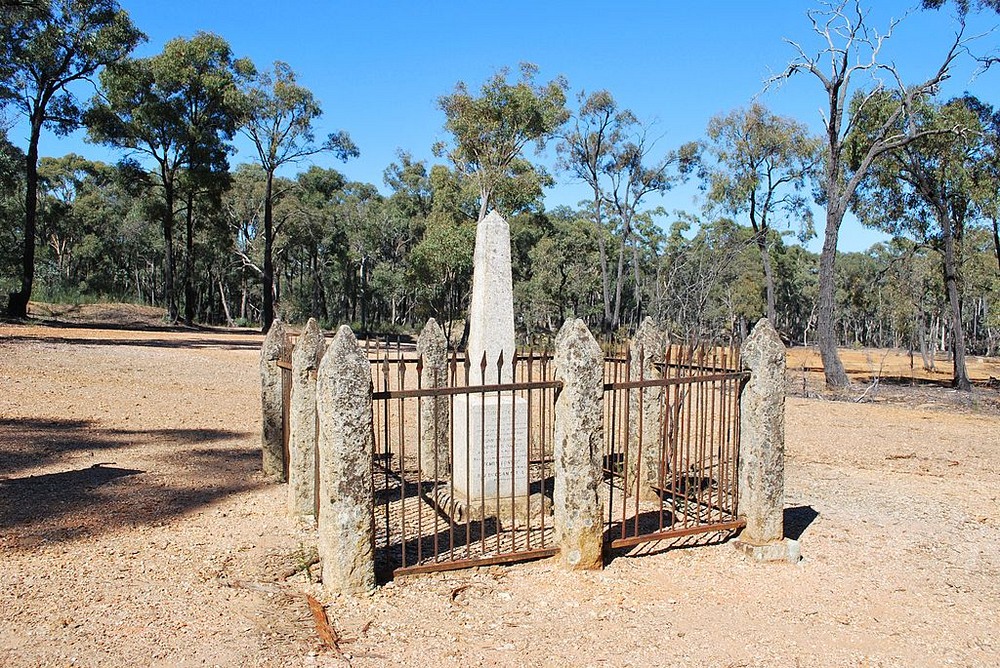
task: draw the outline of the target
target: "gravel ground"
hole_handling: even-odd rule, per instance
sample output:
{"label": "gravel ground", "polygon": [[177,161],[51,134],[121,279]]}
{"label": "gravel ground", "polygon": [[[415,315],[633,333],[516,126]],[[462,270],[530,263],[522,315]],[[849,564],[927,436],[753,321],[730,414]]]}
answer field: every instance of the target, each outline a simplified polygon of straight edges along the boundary
{"label": "gravel ground", "polygon": [[[315,547],[315,533],[284,518],[285,490],[259,475],[258,335],[0,325],[0,666],[628,666],[997,666],[1000,649],[1000,421],[995,390],[979,390],[972,401],[939,388],[869,394],[863,403],[823,400],[810,390],[788,400],[786,532],[801,541],[802,562],[763,565],[747,561],[727,543],[693,547],[646,546],[629,555],[617,555],[601,573],[565,574],[546,561],[398,579],[367,597],[325,599],[304,570]],[[339,652],[321,648],[305,594],[320,597],[340,638]],[[790,372],[791,386],[806,385],[801,373]]]}

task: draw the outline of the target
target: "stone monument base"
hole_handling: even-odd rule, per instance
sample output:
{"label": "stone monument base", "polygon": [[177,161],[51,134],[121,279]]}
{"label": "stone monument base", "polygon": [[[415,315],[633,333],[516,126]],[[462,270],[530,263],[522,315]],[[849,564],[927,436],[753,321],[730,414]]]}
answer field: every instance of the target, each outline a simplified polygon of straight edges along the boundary
{"label": "stone monument base", "polygon": [[498,498],[502,513],[504,505],[510,508],[511,498],[526,499],[528,494],[528,401],[521,397],[473,394],[456,396],[453,403],[452,426],[453,448],[452,477],[456,501],[464,505],[468,517],[489,514],[491,506],[495,515]]}

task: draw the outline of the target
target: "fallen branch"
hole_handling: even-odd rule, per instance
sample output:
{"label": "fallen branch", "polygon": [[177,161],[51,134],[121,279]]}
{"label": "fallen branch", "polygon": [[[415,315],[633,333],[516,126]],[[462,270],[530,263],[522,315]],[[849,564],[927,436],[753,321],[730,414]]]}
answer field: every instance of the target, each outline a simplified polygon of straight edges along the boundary
{"label": "fallen branch", "polygon": [[306,598],[314,619],[317,632],[323,645],[332,650],[339,656],[343,658],[343,654],[339,646],[340,639],[335,630],[330,623],[325,609],[321,603],[311,595],[307,594]]}

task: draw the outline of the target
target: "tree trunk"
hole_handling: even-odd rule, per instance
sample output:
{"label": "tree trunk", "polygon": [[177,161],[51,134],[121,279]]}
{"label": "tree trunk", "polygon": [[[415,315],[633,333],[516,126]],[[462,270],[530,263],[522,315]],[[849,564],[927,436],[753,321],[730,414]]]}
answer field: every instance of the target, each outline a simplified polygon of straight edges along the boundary
{"label": "tree trunk", "polygon": [[179,314],[175,292],[175,259],[172,242],[174,207],[174,199],[175,195],[172,175],[164,173],[165,208],[163,222],[163,227],[165,246],[165,292],[168,320],[171,324],[177,323]]}
{"label": "tree trunk", "polygon": [[604,313],[602,323],[602,331],[606,334],[611,333],[611,310],[610,287],[606,241],[604,233],[600,194],[595,185],[594,198],[594,213],[598,236],[598,245],[601,268],[602,290]]}
{"label": "tree trunk", "polygon": [[818,308],[817,313],[817,335],[821,357],[823,362],[825,379],[828,387],[837,388],[847,387],[849,382],[846,372],[838,354],[837,347],[835,309],[835,263],[840,225],[844,215],[832,202],[828,203],[826,228],[824,243],[820,259]]}
{"label": "tree trunk", "polygon": [[273,170],[268,170],[266,177],[266,181],[264,201],[264,251],[262,280],[263,284],[262,293],[263,302],[262,307],[262,332],[267,334],[275,317],[274,298],[273,235],[273,204],[272,200],[273,192]]}
{"label": "tree trunk", "polygon": [[928,316],[921,314],[919,321],[919,340],[923,369],[927,371],[934,371],[935,367],[935,358],[932,346],[931,337],[929,337],[927,324]]}
{"label": "tree trunk", "polygon": [[620,322],[620,318],[622,297],[624,278],[624,265],[626,252],[630,235],[630,225],[629,221],[623,221],[623,228],[622,239],[620,244],[615,282],[615,293],[611,324],[612,329],[618,328]]}
{"label": "tree trunk", "polygon": [[998,265],[998,269],[1000,269],[1000,221],[995,217],[992,221],[993,233],[994,249]]}
{"label": "tree trunk", "polygon": [[42,112],[35,112],[31,120],[31,128],[26,162],[25,224],[23,232],[21,290],[9,294],[7,315],[13,318],[27,318],[28,307],[33,287],[35,256],[35,242],[37,223],[37,198],[38,176],[37,172],[38,146],[42,123]]}
{"label": "tree trunk", "polygon": [[184,286],[185,302],[184,321],[185,325],[191,325],[195,319],[195,294],[193,281],[194,267],[194,251],[193,230],[194,224],[193,215],[194,194],[192,189],[187,193],[186,212],[185,267]]}
{"label": "tree trunk", "polygon": [[757,244],[761,255],[761,259],[764,273],[767,308],[767,317],[774,327],[777,328],[777,321],[774,288],[774,280],[771,260],[767,246],[766,232],[758,232],[756,235]]}
{"label": "tree trunk", "polygon": [[969,392],[972,388],[966,366],[966,346],[962,314],[962,307],[958,281],[958,270],[955,237],[952,222],[946,212],[938,210],[938,216],[939,224],[941,228],[944,244],[944,273],[946,288],[951,309],[952,323],[952,354],[954,371],[952,385],[957,389]]}
{"label": "tree trunk", "polygon": [[234,325],[224,287],[222,278],[220,277],[217,283],[220,297],[220,301],[224,312],[227,327],[232,328]]}

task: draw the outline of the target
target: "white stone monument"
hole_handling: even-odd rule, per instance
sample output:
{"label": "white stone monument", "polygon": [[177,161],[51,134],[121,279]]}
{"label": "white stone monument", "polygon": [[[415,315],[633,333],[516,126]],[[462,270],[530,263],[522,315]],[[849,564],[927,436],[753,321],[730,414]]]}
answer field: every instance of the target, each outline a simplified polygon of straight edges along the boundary
{"label": "white stone monument", "polygon": [[[485,351],[487,364],[482,384],[511,383],[511,364],[515,350],[510,234],[508,224],[500,214],[493,210],[478,224],[475,245],[473,283],[469,315],[469,334],[467,350],[471,366],[470,373],[470,383],[479,383],[481,360]],[[497,377],[497,362],[502,351],[503,355],[502,373]]]}
{"label": "white stone monument", "polygon": [[[458,497],[464,502],[472,516],[478,516],[483,506],[488,515],[492,501],[514,497],[526,499],[528,492],[528,408],[526,400],[509,391],[477,393],[455,396],[452,419],[453,451],[453,484]],[[469,339],[467,350],[470,362],[470,385],[493,385],[513,382],[512,363],[515,352],[511,255],[509,226],[502,216],[493,211],[478,223],[474,256],[473,288],[469,316]],[[480,371],[484,352],[487,363],[485,374]],[[498,361],[502,352],[503,362],[498,375]]]}

